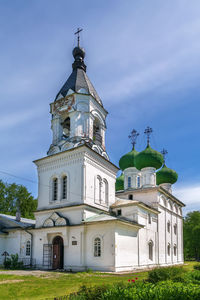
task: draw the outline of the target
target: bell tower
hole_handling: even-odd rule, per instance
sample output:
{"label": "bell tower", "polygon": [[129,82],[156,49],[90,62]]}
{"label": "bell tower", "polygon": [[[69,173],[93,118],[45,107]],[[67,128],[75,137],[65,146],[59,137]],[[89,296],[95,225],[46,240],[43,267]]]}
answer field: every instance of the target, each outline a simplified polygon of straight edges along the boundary
{"label": "bell tower", "polygon": [[[49,155],[55,154],[66,150],[74,148],[83,144],[86,144],[105,158],[109,160],[109,158],[106,152],[105,143],[106,120],[107,112],[104,107],[100,98],[86,73],[86,66],[84,61],[85,55],[85,50],[79,46],[79,35],[77,47],[74,48],[72,53],[74,58],[74,61],[72,65],[72,72],[71,74],[56,96],[55,101],[50,104],[50,112],[52,116],[51,127],[53,134],[52,143],[47,153]],[[77,31],[79,34],[80,30]]]}

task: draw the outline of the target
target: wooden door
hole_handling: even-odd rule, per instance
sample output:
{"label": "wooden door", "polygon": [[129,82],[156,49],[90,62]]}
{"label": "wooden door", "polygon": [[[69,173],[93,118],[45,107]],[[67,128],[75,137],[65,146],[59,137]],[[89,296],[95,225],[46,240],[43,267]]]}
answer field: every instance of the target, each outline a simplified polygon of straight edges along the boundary
{"label": "wooden door", "polygon": [[63,241],[62,237],[58,236],[54,238],[53,243],[53,269],[62,269],[63,267],[63,258],[64,256],[63,253],[64,255],[63,251],[64,253]]}
{"label": "wooden door", "polygon": [[59,269],[60,267],[60,257],[59,244],[54,244],[53,247],[53,269]]}

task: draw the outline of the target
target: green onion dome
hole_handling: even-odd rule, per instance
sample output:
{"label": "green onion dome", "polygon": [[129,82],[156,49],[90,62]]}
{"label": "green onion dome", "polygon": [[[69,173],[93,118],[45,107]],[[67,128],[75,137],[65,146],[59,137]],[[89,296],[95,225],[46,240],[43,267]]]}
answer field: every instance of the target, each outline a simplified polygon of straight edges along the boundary
{"label": "green onion dome", "polygon": [[150,145],[147,145],[146,149],[142,151],[136,156],[135,161],[135,165],[138,170],[141,170],[142,168],[151,167],[158,169],[163,165],[164,161],[163,157],[161,153],[151,148]]}
{"label": "green onion dome", "polygon": [[120,169],[123,170],[124,170],[130,167],[135,167],[135,159],[138,153],[135,149],[134,146],[132,150],[132,151],[129,152],[120,158],[119,163]]}
{"label": "green onion dome", "polygon": [[119,176],[116,180],[115,187],[116,191],[123,190],[124,190],[124,175],[122,172],[121,176]]}
{"label": "green onion dome", "polygon": [[174,170],[169,168],[164,164],[161,170],[159,170],[156,174],[156,184],[159,185],[164,183],[168,183],[173,184],[177,181],[178,177],[178,175]]}

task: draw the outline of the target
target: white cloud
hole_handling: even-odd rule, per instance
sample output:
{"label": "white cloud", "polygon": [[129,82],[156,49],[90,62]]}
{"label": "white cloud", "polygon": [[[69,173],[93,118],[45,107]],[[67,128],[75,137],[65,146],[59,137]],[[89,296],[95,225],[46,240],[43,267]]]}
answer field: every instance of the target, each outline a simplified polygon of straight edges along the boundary
{"label": "white cloud", "polygon": [[174,193],[175,197],[176,197],[186,205],[185,210],[184,208],[185,213],[195,210],[200,210],[200,184],[192,184],[190,185],[176,188],[174,191]]}

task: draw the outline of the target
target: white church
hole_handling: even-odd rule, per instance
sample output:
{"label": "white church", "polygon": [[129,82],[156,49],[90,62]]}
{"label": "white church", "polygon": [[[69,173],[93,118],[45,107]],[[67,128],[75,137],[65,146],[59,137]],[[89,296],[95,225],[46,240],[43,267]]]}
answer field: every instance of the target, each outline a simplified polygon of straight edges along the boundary
{"label": "white church", "polygon": [[119,164],[121,171],[121,176],[116,179],[119,168],[110,161],[105,147],[106,120],[107,112],[101,100],[86,73],[85,52],[79,45],[73,49],[74,60],[71,74],[50,105],[50,112],[52,116],[51,127],[53,136],[51,144],[46,156],[34,161],[38,172],[38,206],[35,212],[35,220],[21,218],[19,214],[12,216],[0,214],[0,264],[4,259],[1,254],[6,251],[10,254],[18,253],[21,260],[39,269],[63,269],[69,271],[81,271],[89,269],[114,272],[128,271],[156,266],[163,266],[183,263],[183,226],[182,207],[185,205],[172,194],[172,185],[177,179],[177,173],[165,165],[163,154],[150,147],[149,136],[152,129],[148,127],[145,131],[147,135],[147,147],[139,153],[135,149],[135,141],[138,134],[133,130],[131,136],[133,146],[132,150],[120,159]]}

